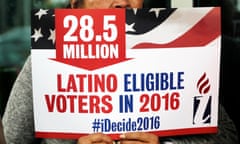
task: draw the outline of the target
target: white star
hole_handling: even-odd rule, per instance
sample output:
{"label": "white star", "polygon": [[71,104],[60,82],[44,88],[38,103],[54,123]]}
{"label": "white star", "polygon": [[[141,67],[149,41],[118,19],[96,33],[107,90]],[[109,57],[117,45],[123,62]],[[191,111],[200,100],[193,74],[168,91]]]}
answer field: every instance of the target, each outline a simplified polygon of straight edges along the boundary
{"label": "white star", "polygon": [[41,28],[38,29],[40,30],[34,29],[34,34],[30,37],[33,38],[34,38],[34,42],[38,41],[39,38],[43,37],[42,33],[41,32]]}
{"label": "white star", "polygon": [[151,12],[155,12],[156,17],[158,18],[159,16],[160,11],[166,8],[152,8],[148,11]]}
{"label": "white star", "polygon": [[130,25],[126,24],[126,32],[134,32],[137,31],[133,28],[135,24],[135,23],[133,23]]}
{"label": "white star", "polygon": [[45,10],[41,9],[36,13],[35,14],[37,17],[38,15],[39,21],[43,15],[46,15],[48,10]]}
{"label": "white star", "polygon": [[49,35],[48,40],[52,40],[53,45],[55,42],[55,29],[53,30],[50,29],[49,32],[50,30],[50,37]]}
{"label": "white star", "polygon": [[137,8],[133,8],[133,11],[136,16],[136,14],[138,9]]}

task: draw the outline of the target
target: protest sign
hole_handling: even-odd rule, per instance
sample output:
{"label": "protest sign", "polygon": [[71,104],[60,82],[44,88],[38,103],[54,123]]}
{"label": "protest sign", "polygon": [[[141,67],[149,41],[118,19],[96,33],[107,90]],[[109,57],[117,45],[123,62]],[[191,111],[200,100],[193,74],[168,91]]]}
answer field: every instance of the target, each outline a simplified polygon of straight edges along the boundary
{"label": "protest sign", "polygon": [[140,131],[154,133],[160,136],[166,136],[192,134],[211,133],[217,133],[219,76],[220,64],[220,9],[216,7],[206,8],[185,8],[171,9],[155,8],[133,9],[50,9],[37,9],[32,11],[32,47],[31,51],[32,63],[33,94],[35,127],[36,137],[53,138],[77,138],[90,133],[103,132],[117,139],[120,133]]}

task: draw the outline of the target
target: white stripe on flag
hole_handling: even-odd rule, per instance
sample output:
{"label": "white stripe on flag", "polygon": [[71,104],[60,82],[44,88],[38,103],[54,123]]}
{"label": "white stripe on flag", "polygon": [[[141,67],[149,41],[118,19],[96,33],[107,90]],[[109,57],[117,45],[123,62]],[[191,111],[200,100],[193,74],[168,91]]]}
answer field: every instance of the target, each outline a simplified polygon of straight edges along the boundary
{"label": "white stripe on flag", "polygon": [[188,7],[193,7],[193,0],[171,0],[171,7],[173,8]]}

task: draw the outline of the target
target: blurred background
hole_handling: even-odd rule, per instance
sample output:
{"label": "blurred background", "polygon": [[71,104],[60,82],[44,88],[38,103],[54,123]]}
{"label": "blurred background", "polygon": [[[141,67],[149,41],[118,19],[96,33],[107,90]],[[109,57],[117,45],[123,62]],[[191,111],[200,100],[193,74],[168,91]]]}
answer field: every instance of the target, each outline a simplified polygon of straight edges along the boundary
{"label": "blurred background", "polygon": [[[69,0],[0,0],[1,9],[0,10],[0,113],[2,116],[11,89],[16,77],[30,52],[31,45],[30,44],[30,11],[34,8],[58,8],[65,7]],[[225,107],[230,116],[234,121],[239,129],[240,125],[240,121],[237,111],[239,93],[238,93],[240,78],[240,46],[239,42],[240,36],[240,0],[145,0],[145,7],[194,7],[217,6],[221,6],[222,22],[221,20],[222,28],[222,44],[221,67],[220,90],[220,101]]]}

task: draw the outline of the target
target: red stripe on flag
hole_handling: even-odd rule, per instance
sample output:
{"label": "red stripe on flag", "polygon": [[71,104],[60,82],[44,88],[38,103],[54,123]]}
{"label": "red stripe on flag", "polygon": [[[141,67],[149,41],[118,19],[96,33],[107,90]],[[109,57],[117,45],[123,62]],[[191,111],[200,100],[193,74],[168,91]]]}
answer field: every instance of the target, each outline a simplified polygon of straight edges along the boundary
{"label": "red stripe on flag", "polygon": [[[161,137],[166,136],[173,136],[197,134],[215,133],[217,133],[218,129],[217,127],[205,127],[201,128],[191,128],[179,129],[167,130],[151,131],[150,133],[156,134],[157,135]],[[83,136],[88,135],[87,133],[74,133],[56,132],[42,132],[38,131],[36,132],[35,133],[35,137],[42,138],[49,138],[66,139],[77,139]],[[120,134],[107,134],[110,136],[115,140],[118,140]]]}

